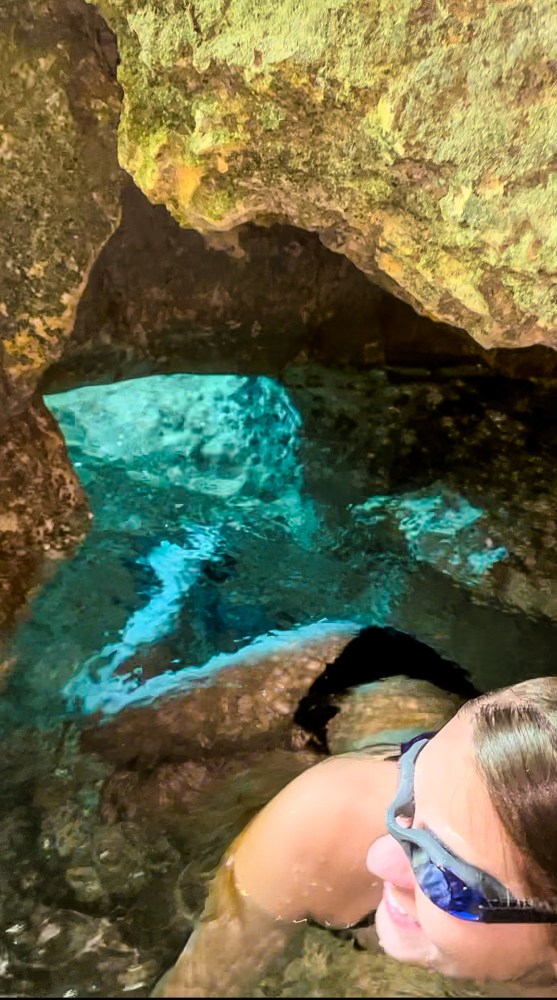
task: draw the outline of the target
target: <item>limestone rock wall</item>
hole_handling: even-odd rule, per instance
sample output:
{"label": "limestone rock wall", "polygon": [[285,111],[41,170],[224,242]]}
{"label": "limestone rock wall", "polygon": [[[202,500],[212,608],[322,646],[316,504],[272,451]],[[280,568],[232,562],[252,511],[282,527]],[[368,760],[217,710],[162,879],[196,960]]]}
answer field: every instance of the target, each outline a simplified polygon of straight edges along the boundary
{"label": "limestone rock wall", "polygon": [[0,628],[9,621],[25,599],[30,586],[37,582],[45,565],[54,566],[57,559],[84,534],[88,523],[86,499],[76,474],[69,461],[64,440],[55,421],[40,398],[35,398],[22,414],[17,414],[3,422],[0,449]]}
{"label": "limestone rock wall", "polygon": [[0,198],[2,202],[2,256],[0,260],[0,333],[7,387],[15,409],[24,407],[42,371],[58,356],[65,338],[72,329],[76,308],[94,259],[118,222],[121,172],[116,157],[116,131],[120,102],[116,78],[116,51],[110,33],[94,9],[79,0],[17,0],[0,0],[0,40],[4,94],[0,140]]}
{"label": "limestone rock wall", "polygon": [[53,549],[76,538],[85,523],[85,503],[56,425],[34,393],[40,375],[60,353],[74,322],[76,307],[97,254],[118,222],[121,172],[116,158],[116,131],[121,97],[116,79],[116,50],[113,37],[96,11],[79,0],[0,0],[0,41],[2,122],[0,126],[0,200],[3,206],[0,263],[0,625],[8,619],[33,578],[47,546]]}
{"label": "limestone rock wall", "polygon": [[265,227],[246,224],[228,232],[199,233],[181,227],[162,205],[152,205],[132,182],[123,191],[121,224],[98,256],[79,306],[74,327],[59,359],[46,370],[39,385],[47,392],[152,373],[189,372],[282,375],[285,365],[304,358],[335,364],[377,365],[390,364],[432,367],[486,367],[501,360],[484,350],[463,331],[430,321],[368,280],[348,259],[326,249],[315,234],[288,226]]}
{"label": "limestone rock wall", "polygon": [[122,61],[118,76],[125,92],[119,142],[121,161],[151,201],[165,203],[181,223],[201,230],[228,229],[246,221],[285,222],[319,233],[323,243],[352,259],[365,273],[423,313],[467,330],[484,348],[557,344],[557,8],[551,0],[345,0],[141,0],[96,0],[117,34]]}

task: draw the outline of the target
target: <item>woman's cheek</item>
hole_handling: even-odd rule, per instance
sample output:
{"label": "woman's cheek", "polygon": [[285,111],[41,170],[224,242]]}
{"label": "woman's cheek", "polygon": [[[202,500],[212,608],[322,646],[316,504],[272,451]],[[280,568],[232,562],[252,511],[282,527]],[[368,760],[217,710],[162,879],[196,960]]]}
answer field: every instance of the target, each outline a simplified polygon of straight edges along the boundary
{"label": "woman's cheek", "polygon": [[504,951],[501,946],[499,929],[488,925],[465,921],[452,917],[436,907],[420,893],[416,900],[417,919],[421,922],[423,932],[432,946],[432,953],[435,957],[430,967],[451,977],[479,979],[504,978],[504,968],[509,966],[510,955],[501,963],[501,958]]}
{"label": "woman's cheek", "polygon": [[470,961],[470,928],[467,922],[459,920],[445,913],[433,904],[418,890],[416,894],[416,915],[425,935],[441,958],[445,956],[452,964],[456,961],[459,965]]}

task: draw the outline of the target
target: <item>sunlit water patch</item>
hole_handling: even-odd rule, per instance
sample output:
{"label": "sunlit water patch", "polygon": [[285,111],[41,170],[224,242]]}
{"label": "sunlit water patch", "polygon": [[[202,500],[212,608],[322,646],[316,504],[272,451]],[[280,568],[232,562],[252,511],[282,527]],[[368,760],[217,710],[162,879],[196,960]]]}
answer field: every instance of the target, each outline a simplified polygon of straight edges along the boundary
{"label": "sunlit water patch", "polygon": [[507,546],[495,544],[485,523],[485,512],[480,508],[474,506],[463,497],[447,489],[441,484],[434,484],[425,490],[396,496],[374,496],[354,510],[355,518],[364,522],[371,529],[385,520],[392,519],[408,542],[410,554],[418,561],[426,562],[442,571],[449,571],[451,575],[464,583],[473,584],[496,563],[507,558],[509,554]]}

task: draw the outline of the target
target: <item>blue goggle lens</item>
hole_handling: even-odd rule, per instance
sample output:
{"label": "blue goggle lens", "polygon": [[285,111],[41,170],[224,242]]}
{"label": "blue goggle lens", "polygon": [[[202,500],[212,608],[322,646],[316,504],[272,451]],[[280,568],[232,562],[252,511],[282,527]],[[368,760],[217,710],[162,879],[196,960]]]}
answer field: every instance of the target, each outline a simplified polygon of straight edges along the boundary
{"label": "blue goggle lens", "polygon": [[440,867],[432,861],[425,850],[417,845],[411,845],[410,859],[417,882],[424,895],[435,905],[447,913],[458,916],[462,919],[476,920],[480,919],[479,905],[483,902],[482,898],[461,879],[449,870]]}

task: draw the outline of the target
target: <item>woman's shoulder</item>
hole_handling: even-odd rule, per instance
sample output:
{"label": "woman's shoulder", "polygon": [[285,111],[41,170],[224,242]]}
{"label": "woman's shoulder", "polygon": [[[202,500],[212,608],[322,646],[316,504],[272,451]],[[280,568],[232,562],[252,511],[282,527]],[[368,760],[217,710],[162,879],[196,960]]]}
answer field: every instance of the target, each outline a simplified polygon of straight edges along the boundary
{"label": "woman's shoulder", "polygon": [[[328,758],[304,772],[283,789],[256,817],[232,850],[230,859],[240,891],[267,911],[283,915],[290,920],[325,912],[320,886],[329,885],[327,903],[332,906],[331,915],[345,913],[347,901],[344,897],[353,895],[369,877],[365,868],[366,853],[371,843],[385,832],[385,811],[395,792],[397,780],[397,763],[360,754],[350,754]],[[364,908],[353,916],[347,922],[361,917]]]}
{"label": "woman's shoulder", "polygon": [[377,755],[360,751],[327,758],[306,770],[292,781],[268,803],[251,824],[252,838],[267,835],[275,840],[282,838],[287,853],[289,844],[296,850],[299,837],[308,842],[323,842],[335,836],[338,828],[355,823],[364,823],[367,829],[374,825],[375,816],[382,825],[386,808],[396,789],[398,769],[395,761],[386,759],[385,754]]}
{"label": "woman's shoulder", "polygon": [[372,823],[377,815],[382,826],[386,808],[395,794],[398,778],[396,748],[390,747],[372,747],[329,758],[313,769],[311,777],[306,771],[307,786],[300,785],[299,794],[307,796],[308,790],[317,813],[337,815],[338,810],[342,807],[346,821],[362,821]]}

